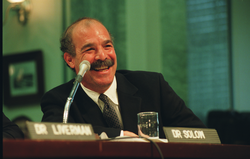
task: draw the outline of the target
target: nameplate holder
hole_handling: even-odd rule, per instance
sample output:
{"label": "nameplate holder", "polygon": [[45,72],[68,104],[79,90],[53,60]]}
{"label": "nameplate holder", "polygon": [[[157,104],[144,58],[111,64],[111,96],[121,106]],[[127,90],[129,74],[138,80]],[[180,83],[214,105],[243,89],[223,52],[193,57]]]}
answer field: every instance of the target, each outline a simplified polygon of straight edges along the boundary
{"label": "nameplate holder", "polygon": [[192,143],[206,143],[221,144],[221,142],[218,135],[216,130],[215,129],[203,128],[194,128],[176,127],[163,127],[165,135],[169,142],[173,142]]}
{"label": "nameplate holder", "polygon": [[42,122],[31,122],[27,121],[26,123],[29,133],[30,139],[41,139],[60,140],[95,140],[95,135],[91,124],[84,124],[68,123],[66,124],[62,123]]}

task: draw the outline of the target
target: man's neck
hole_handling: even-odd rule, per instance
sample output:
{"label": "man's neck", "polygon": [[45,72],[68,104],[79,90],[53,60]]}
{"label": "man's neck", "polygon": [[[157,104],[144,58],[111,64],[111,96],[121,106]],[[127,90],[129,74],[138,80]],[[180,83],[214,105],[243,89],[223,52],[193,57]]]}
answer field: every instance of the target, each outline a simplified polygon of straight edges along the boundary
{"label": "man's neck", "polygon": [[[117,90],[117,82],[115,76],[114,79],[112,83],[108,89],[105,91],[101,93],[103,93],[109,97],[115,104],[118,104],[118,98],[116,90]],[[100,93],[87,88],[88,87],[85,87],[81,82],[81,86],[88,96],[94,100],[96,103],[97,101]]]}
{"label": "man's neck", "polygon": [[92,88],[85,86],[81,83],[84,87],[90,90],[98,93],[101,94],[108,90],[110,87],[112,83],[108,85],[104,86],[99,87],[101,86],[95,87],[90,87]]}

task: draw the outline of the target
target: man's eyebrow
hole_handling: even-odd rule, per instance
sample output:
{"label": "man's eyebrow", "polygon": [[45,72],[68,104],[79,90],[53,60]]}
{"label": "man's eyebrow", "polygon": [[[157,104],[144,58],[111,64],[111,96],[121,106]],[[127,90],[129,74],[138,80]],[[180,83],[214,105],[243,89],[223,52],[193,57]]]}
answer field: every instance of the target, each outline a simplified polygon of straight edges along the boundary
{"label": "man's eyebrow", "polygon": [[103,43],[103,44],[112,43],[113,45],[113,41],[109,39],[107,41],[106,39]]}
{"label": "man's eyebrow", "polygon": [[92,43],[87,43],[89,44],[85,44],[81,49],[82,52],[85,48],[94,46],[94,44]]}

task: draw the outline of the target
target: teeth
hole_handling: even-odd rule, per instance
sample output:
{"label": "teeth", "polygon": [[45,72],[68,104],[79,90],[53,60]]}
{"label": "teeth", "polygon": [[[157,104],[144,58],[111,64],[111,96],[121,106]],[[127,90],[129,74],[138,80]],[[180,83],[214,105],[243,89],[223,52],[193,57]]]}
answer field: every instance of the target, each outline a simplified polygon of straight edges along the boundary
{"label": "teeth", "polygon": [[108,66],[102,66],[98,68],[94,68],[97,70],[109,69],[108,68]]}

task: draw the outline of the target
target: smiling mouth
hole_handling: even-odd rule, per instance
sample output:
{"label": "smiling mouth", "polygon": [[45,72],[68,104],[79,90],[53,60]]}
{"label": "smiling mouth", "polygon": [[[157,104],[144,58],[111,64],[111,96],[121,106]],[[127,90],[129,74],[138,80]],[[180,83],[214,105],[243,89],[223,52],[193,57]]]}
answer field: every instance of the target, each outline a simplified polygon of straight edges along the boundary
{"label": "smiling mouth", "polygon": [[100,66],[102,67],[97,67],[92,70],[99,71],[104,71],[110,68],[109,66]]}

